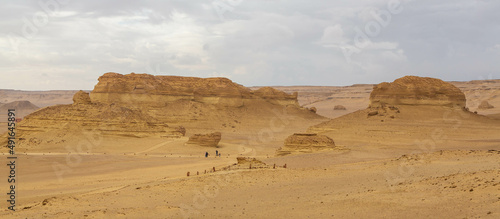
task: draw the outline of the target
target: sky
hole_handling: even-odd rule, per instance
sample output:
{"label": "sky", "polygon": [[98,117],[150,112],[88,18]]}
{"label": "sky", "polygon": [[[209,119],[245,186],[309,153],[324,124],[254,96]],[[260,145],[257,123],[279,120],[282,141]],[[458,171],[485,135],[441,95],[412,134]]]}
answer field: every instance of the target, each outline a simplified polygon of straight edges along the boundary
{"label": "sky", "polygon": [[97,83],[98,77],[107,72],[126,74],[133,72],[157,75],[173,75],[203,77],[226,77],[244,86],[307,85],[336,86],[389,82],[406,75],[433,77],[449,81],[500,79],[500,1],[492,0],[307,0],[172,0],[168,1],[104,0],[4,0],[0,10],[0,89],[39,90],[91,90]]}

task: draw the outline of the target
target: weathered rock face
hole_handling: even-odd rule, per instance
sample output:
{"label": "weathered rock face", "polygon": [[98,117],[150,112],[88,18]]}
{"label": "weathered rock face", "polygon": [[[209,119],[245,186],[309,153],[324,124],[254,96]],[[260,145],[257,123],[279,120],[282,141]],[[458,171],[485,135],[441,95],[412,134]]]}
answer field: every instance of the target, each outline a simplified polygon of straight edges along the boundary
{"label": "weathered rock face", "polygon": [[[202,78],[167,76],[155,76],[144,74],[133,74],[123,75],[115,73],[107,73],[99,78],[99,82],[90,94],[81,91],[73,96],[74,104],[62,105],[47,107],[31,114],[21,122],[18,129],[20,138],[19,145],[31,149],[37,146],[49,148],[58,144],[62,148],[66,145],[72,145],[88,131],[96,131],[100,135],[108,137],[172,137],[176,138],[185,135],[187,129],[195,133],[200,133],[217,128],[217,130],[234,132],[238,129],[259,129],[264,125],[257,120],[270,120],[276,117],[282,111],[287,119],[289,114],[293,115],[294,120],[290,123],[300,124],[306,121],[324,119],[319,116],[315,115],[300,107],[297,102],[297,94],[290,95],[276,90],[267,88],[254,92],[225,78]],[[216,147],[220,139],[220,133],[206,136],[193,136],[190,142],[197,142],[201,145],[206,146]]]}
{"label": "weathered rock face", "polygon": [[480,105],[479,104],[478,109],[491,109],[495,107],[488,103],[490,102],[487,101],[482,101]]}
{"label": "weathered rock face", "polygon": [[465,107],[466,99],[464,93],[458,88],[450,83],[445,82],[439,79],[424,77],[410,76],[406,76],[398,79],[391,83],[386,83],[386,82],[376,85],[370,95],[370,106],[374,107],[385,104],[392,105],[420,105],[443,106],[448,106],[452,107],[454,106]]}
{"label": "weathered rock face", "polygon": [[76,104],[90,104],[91,102],[91,100],[89,95],[90,94],[85,92],[80,90],[80,91],[76,93],[73,97],[73,103]]}
{"label": "weathered rock face", "polygon": [[291,154],[296,153],[310,153],[318,151],[326,150],[330,150],[335,148],[335,144],[333,140],[327,136],[323,135],[314,134],[306,133],[296,133],[285,139],[284,146],[277,150],[277,155],[279,156]]}
{"label": "weathered rock face", "polygon": [[79,134],[91,131],[104,136],[113,135],[113,136],[136,137],[161,136],[162,137],[179,137],[184,136],[186,130],[181,127],[170,127],[166,124],[158,121],[150,116],[136,109],[116,105],[98,104],[73,104],[67,105],[50,106],[29,115],[21,122],[18,128],[19,134],[19,146],[35,147],[41,144],[51,144],[49,143],[61,144],[81,136]]}
{"label": "weathered rock face", "polygon": [[243,86],[235,83],[225,78],[202,78],[190,77],[168,76],[156,76],[145,74],[137,74],[133,73],[126,75],[115,73],[107,73],[99,78],[99,82],[90,95],[92,102],[130,104],[141,104],[146,105],[161,106],[177,100],[192,100],[205,103],[226,105],[231,106],[242,106],[242,98],[249,98],[251,95],[251,91]]}
{"label": "weathered rock face", "polygon": [[340,105],[336,105],[335,107],[334,105],[334,110],[347,110],[345,106]]}
{"label": "weathered rock face", "polygon": [[217,147],[219,142],[221,139],[221,133],[219,132],[214,132],[216,133],[204,134],[196,134],[190,137],[187,143],[188,144],[194,144],[202,146],[211,147]]}
{"label": "weathered rock face", "polygon": [[156,76],[145,74],[138,74],[132,73],[127,75],[123,75],[115,73],[107,73],[99,78],[99,82],[90,95],[92,102],[129,104],[133,105],[138,104],[157,106],[162,106],[180,100],[188,100],[217,105],[235,107],[239,107],[243,105],[245,99],[251,99],[259,97],[263,99],[267,99],[279,104],[298,104],[297,99],[297,95],[289,95],[283,92],[270,88],[264,88],[259,90],[254,93],[249,89],[241,85],[237,84],[226,78],[202,78],[190,77],[168,76]]}

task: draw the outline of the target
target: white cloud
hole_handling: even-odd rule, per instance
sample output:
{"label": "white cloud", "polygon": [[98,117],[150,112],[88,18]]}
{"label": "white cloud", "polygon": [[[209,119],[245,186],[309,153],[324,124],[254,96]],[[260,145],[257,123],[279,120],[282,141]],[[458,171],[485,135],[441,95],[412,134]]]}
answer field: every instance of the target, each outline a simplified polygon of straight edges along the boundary
{"label": "white cloud", "polygon": [[[33,14],[42,9],[36,4],[18,1],[12,1],[3,5],[0,11],[0,88],[35,89],[92,89],[99,75],[109,71],[124,73],[141,72],[206,77],[216,75],[223,75],[238,83],[246,85],[346,85],[354,83],[376,83],[402,75],[436,72],[434,76],[447,80],[459,80],[474,79],[479,74],[492,74],[494,78],[499,78],[500,45],[497,38],[500,34],[496,20],[500,20],[500,1],[488,1],[447,0],[439,1],[403,1],[403,11],[391,17],[391,22],[376,35],[369,38],[370,42],[366,47],[360,48],[355,45],[356,27],[363,30],[367,22],[373,21],[372,9],[387,9],[388,0],[332,1],[314,0],[308,2],[293,0],[285,1],[244,1],[225,14],[226,20],[220,20],[212,6],[205,1],[157,1],[145,2],[125,0],[118,4],[107,1],[87,0],[65,5],[53,16],[45,26],[37,28],[37,35],[30,39],[23,37],[24,20],[32,18]],[[351,63],[346,61],[342,48],[354,49]],[[12,74],[21,80],[12,82]]]}

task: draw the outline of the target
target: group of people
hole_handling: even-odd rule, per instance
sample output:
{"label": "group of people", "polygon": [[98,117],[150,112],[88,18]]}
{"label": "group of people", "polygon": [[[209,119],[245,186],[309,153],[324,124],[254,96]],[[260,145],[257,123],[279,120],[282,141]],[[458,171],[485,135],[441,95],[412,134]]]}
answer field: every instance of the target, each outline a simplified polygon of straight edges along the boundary
{"label": "group of people", "polygon": [[[216,157],[220,157],[221,155],[218,151],[217,149],[215,155]],[[209,154],[207,151],[205,154],[205,157],[208,157],[209,155]]]}

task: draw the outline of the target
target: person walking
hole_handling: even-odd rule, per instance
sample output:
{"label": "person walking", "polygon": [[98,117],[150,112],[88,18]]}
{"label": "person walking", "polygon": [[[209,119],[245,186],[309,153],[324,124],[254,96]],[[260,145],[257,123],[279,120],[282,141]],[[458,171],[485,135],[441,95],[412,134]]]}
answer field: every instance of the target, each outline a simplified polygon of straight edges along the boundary
{"label": "person walking", "polygon": [[217,149],[216,152],[216,157],[219,156],[219,153]]}
{"label": "person walking", "polygon": [[205,154],[205,157],[209,157],[207,156],[209,155],[207,151]]}

